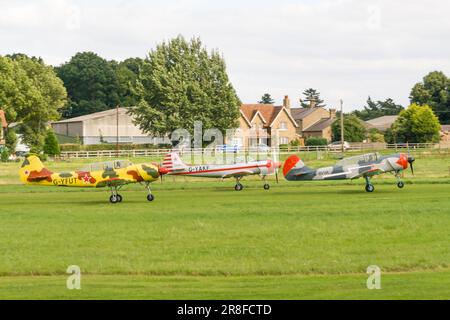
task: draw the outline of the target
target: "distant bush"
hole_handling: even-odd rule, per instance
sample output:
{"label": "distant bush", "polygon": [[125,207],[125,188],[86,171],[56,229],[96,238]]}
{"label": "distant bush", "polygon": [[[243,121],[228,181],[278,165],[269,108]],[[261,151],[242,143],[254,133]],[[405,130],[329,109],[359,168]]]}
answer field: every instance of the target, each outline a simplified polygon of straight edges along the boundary
{"label": "distant bush", "polygon": [[385,138],[383,134],[383,133],[378,130],[374,128],[374,129],[369,130],[368,137],[368,138],[370,141],[371,142],[379,142],[383,143],[385,142]]}
{"label": "distant bush", "polygon": [[319,146],[328,145],[328,142],[326,138],[318,137],[310,137],[306,139],[305,144],[307,146]]}
{"label": "distant bush", "polygon": [[[95,151],[112,150],[116,150],[116,144],[97,144],[91,145],[69,144],[61,144],[60,147],[61,151]],[[171,148],[171,145],[164,145],[142,144],[119,144],[119,150],[131,150],[154,149],[160,149]]]}
{"label": "distant bush", "polygon": [[44,153],[50,156],[55,156],[60,154],[60,149],[57,138],[53,130],[48,130],[47,134],[45,138],[45,142],[43,148]]}
{"label": "distant bush", "polygon": [[9,158],[10,153],[9,152],[8,148],[6,147],[2,147],[0,150],[0,161],[3,162],[7,162]]}

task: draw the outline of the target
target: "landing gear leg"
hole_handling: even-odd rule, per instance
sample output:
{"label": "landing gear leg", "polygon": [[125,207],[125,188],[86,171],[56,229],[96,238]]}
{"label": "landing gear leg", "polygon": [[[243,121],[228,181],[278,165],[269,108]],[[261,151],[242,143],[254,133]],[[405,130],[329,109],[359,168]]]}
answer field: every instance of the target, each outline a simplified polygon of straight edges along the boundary
{"label": "landing gear leg", "polygon": [[265,174],[262,178],[262,179],[264,182],[263,188],[266,190],[269,190],[270,189],[270,185],[266,182],[266,177]]}
{"label": "landing gear leg", "polygon": [[148,192],[147,199],[147,200],[151,202],[152,201],[154,200],[154,196],[151,192],[150,186],[150,182],[146,182],[146,185],[145,186]]}
{"label": "landing gear leg", "polygon": [[398,188],[402,189],[403,187],[404,189],[404,183],[401,179],[400,172],[397,171],[395,175],[395,176],[397,180],[397,184]]}
{"label": "landing gear leg", "polygon": [[242,177],[236,177],[236,181],[235,190],[237,191],[241,191],[243,190],[243,186],[240,182],[240,181]]}
{"label": "landing gear leg", "polygon": [[366,192],[372,193],[375,189],[373,185],[371,184],[370,179],[367,175],[365,178],[366,182],[366,186],[365,188]]}
{"label": "landing gear leg", "polygon": [[119,193],[118,195],[118,190],[117,186],[110,186],[111,194],[109,201],[114,204],[117,203],[122,202],[123,199],[121,195]]}

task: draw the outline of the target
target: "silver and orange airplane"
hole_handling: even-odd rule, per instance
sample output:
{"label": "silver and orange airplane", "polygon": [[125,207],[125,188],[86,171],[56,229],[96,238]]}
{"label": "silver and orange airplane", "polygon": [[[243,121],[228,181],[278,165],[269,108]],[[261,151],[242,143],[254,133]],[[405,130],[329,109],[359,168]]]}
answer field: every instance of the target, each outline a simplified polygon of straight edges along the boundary
{"label": "silver and orange airplane", "polygon": [[266,176],[271,175],[275,175],[278,182],[278,170],[282,165],[278,162],[269,159],[260,161],[243,162],[231,164],[213,164],[193,165],[185,164],[180,157],[178,153],[173,152],[166,155],[163,161],[161,168],[164,168],[168,170],[167,175],[196,177],[217,178],[225,179],[226,178],[235,178],[236,180],[235,190],[239,191],[243,190],[243,185],[239,182],[243,177],[251,175],[260,175],[264,183],[263,188],[268,191],[270,187],[266,180]]}
{"label": "silver and orange airplane", "polygon": [[25,159],[19,171],[20,178],[23,183],[31,185],[57,186],[74,187],[87,187],[96,188],[107,187],[111,190],[110,202],[115,203],[122,202],[122,197],[118,192],[123,185],[134,183],[144,183],[148,192],[147,201],[153,201],[154,197],[150,189],[150,183],[157,180],[162,175],[168,172],[166,168],[161,168],[152,163],[134,164],[126,160],[118,160],[91,164],[81,170],[68,172],[54,173],[45,167],[37,156],[31,155]]}
{"label": "silver and orange airplane", "polygon": [[288,181],[330,180],[355,179],[362,177],[366,179],[366,186],[365,188],[367,192],[373,192],[375,189],[370,180],[373,176],[385,173],[393,173],[397,179],[397,184],[398,188],[404,188],[404,183],[400,177],[401,172],[408,168],[409,163],[413,175],[414,174],[413,165],[415,158],[404,153],[395,154],[383,156],[377,153],[370,153],[368,154],[346,158],[338,162],[333,166],[316,169],[312,169],[306,166],[302,160],[295,155],[291,156],[285,161],[283,169],[283,174]]}

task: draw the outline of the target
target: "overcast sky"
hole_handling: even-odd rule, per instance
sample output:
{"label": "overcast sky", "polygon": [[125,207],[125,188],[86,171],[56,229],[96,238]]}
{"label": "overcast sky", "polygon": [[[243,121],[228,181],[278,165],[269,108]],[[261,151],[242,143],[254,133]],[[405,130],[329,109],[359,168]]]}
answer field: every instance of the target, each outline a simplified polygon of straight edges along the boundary
{"label": "overcast sky", "polygon": [[346,110],[362,107],[369,95],[376,99],[393,98],[396,102],[406,105],[411,87],[430,71],[441,70],[450,76],[450,1],[440,0],[377,1],[353,0],[280,0],[274,1],[262,0],[236,1],[174,0],[155,1],[133,0],[88,0],[84,1],[64,0],[10,1],[0,0],[0,55],[18,52],[41,57],[49,64],[58,65],[69,60],[77,51],[93,51],[108,59],[124,60],[128,57],[144,57],[157,43],[181,34],[187,38],[198,35],[208,48],[217,48],[225,57],[230,78],[242,101],[246,103],[256,102],[263,93],[270,92],[279,104],[285,94],[290,95],[293,106],[297,105],[302,90],[311,87],[318,89],[329,106],[337,106],[339,99],[343,98]]}

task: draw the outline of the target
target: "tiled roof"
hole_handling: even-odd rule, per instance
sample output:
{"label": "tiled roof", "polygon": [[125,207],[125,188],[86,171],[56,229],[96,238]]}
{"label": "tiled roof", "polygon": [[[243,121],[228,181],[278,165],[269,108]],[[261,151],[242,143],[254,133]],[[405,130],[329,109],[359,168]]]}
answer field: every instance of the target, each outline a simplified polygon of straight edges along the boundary
{"label": "tiled roof", "polygon": [[336,119],[332,118],[325,118],[320,120],[311,126],[302,131],[307,132],[314,132],[321,131],[331,126]]}
{"label": "tiled roof", "polygon": [[7,127],[7,123],[4,111],[2,110],[0,110],[0,117],[1,127],[5,128]]}
{"label": "tiled roof", "polygon": [[[249,121],[252,121],[255,116],[258,112],[265,122],[264,123],[264,127],[269,127],[278,115],[283,110],[284,106],[275,106],[271,104],[242,104],[240,108],[241,111]],[[293,119],[291,119],[294,123],[295,127],[297,125]]]}
{"label": "tiled roof", "polygon": [[393,123],[395,122],[398,117],[397,115],[392,115],[390,116],[384,116],[376,118],[366,121],[366,123],[368,127],[381,129],[381,130],[390,128]]}
{"label": "tiled roof", "polygon": [[301,120],[303,119],[314,112],[318,109],[320,109],[320,107],[318,108],[292,108],[291,111],[292,117],[296,120]]}
{"label": "tiled roof", "polygon": [[275,117],[279,110],[277,111],[275,106],[271,104],[243,104],[240,108],[241,110],[249,121],[253,121],[252,120],[258,111],[266,123],[264,124],[267,126],[271,123],[271,119]]}

